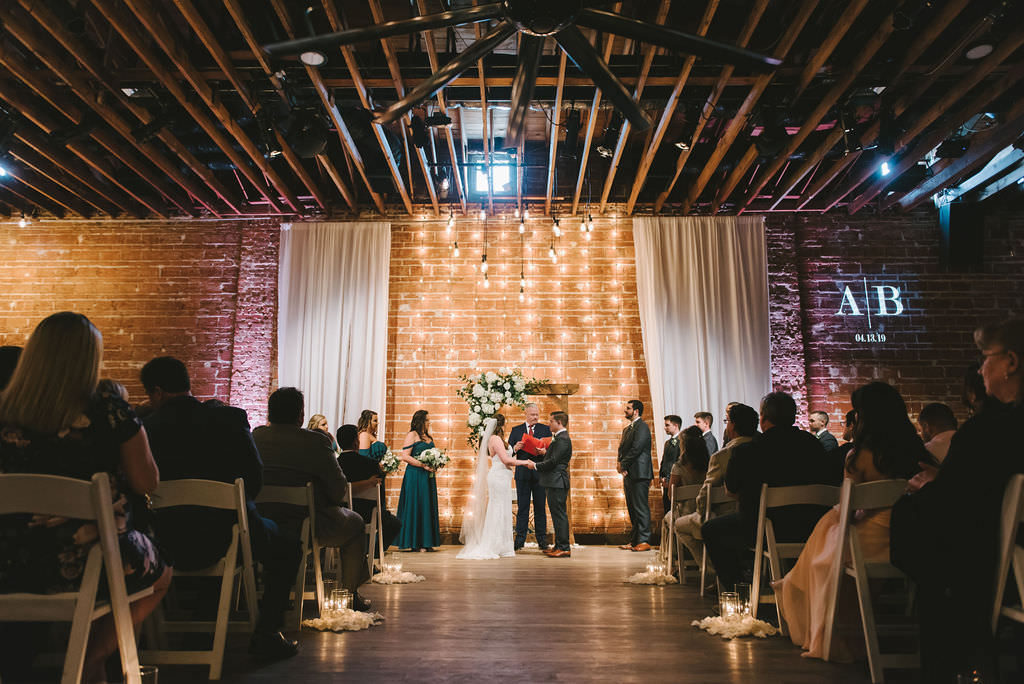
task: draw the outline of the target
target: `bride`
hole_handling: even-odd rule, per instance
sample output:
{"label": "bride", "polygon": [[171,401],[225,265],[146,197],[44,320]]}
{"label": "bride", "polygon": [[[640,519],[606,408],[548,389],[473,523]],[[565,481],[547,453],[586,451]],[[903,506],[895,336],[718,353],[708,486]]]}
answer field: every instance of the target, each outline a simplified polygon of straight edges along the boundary
{"label": "bride", "polygon": [[460,559],[496,559],[515,555],[513,544],[511,483],[515,466],[526,465],[526,462],[513,458],[504,437],[505,416],[499,414],[486,420],[470,498],[463,514],[463,522],[460,539],[465,546],[456,557]]}

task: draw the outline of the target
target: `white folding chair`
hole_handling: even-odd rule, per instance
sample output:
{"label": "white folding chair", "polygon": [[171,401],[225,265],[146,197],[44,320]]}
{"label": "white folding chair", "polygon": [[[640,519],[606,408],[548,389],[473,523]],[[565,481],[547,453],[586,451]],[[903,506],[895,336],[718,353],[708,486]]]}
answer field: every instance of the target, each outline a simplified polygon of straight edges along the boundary
{"label": "white folding chair", "polygon": [[[721,509],[724,505],[729,504],[736,505],[736,499],[729,493],[724,485],[723,486],[713,487],[709,489],[706,498],[703,522],[710,520],[712,511],[716,508]],[[702,549],[700,563],[700,581],[699,590],[702,597],[705,595],[708,571],[708,554],[706,545],[702,545]]]}
{"label": "white folding chair", "polygon": [[[829,661],[842,579],[846,575],[854,577],[872,683],[876,684],[884,681],[883,669],[888,668],[915,668],[919,666],[919,653],[880,653],[878,631],[871,599],[869,580],[879,578],[906,579],[905,574],[887,561],[865,561],[854,519],[857,510],[876,510],[890,508],[906,491],[907,481],[899,479],[885,480],[856,484],[847,478],[841,487],[839,521],[841,526],[840,535],[830,573],[827,591],[823,659]],[[844,556],[848,548],[850,565],[846,564]]]}
{"label": "white folding chair", "polygon": [[1018,593],[1018,601],[1024,600],[1024,548],[1017,541],[1017,534],[1024,517],[1024,474],[1016,474],[1011,478],[1006,487],[1002,505],[1002,512],[999,536],[999,549],[997,557],[996,589],[992,611],[992,629],[995,634],[1001,614],[1017,622],[1024,623],[1024,602],[1014,606],[1002,606],[1011,565]]}
{"label": "white folding chair", "polygon": [[[754,554],[753,579],[751,589],[751,613],[756,619],[760,602],[776,603],[775,596],[762,596],[761,585],[763,561],[768,560],[770,567],[770,577],[773,582],[783,576],[781,559],[796,559],[803,549],[806,541],[781,543],[777,543],[773,523],[767,516],[767,509],[795,505],[803,505],[834,506],[839,500],[840,487],[818,484],[777,487],[770,487],[765,483],[761,490]],[[785,628],[780,616],[779,627],[781,633],[785,634]]]}
{"label": "white folding chair", "polygon": [[213,644],[211,650],[144,650],[141,659],[148,664],[203,664],[209,666],[209,680],[218,680],[221,675],[231,607],[231,594],[236,576],[242,582],[248,611],[247,622],[239,626],[251,632],[255,629],[257,610],[253,559],[251,550],[243,479],[239,478],[233,484],[199,479],[164,480],[153,495],[153,507],[157,510],[181,506],[192,506],[235,511],[237,517],[232,529],[230,543],[223,557],[209,567],[193,571],[175,570],[175,577],[221,577],[221,582],[217,616],[214,622],[207,621],[159,620],[158,627],[161,631],[178,632],[213,632]]}
{"label": "white folding chair", "polygon": [[[373,489],[374,498],[365,495],[371,490],[365,490],[359,498],[370,500],[376,500],[376,507],[369,523],[365,525],[365,532],[367,536],[368,544],[366,559],[369,573],[372,577],[375,556],[383,562],[383,536],[380,532],[382,528],[381,495],[381,487],[378,483]],[[353,485],[348,483],[348,497],[349,507],[354,511]],[[340,569],[339,571],[339,584],[340,582]]]}
{"label": "white folding chair", "polygon": [[308,564],[313,546],[313,532],[315,524],[315,502],[312,482],[302,486],[286,486],[264,485],[255,500],[256,504],[281,504],[307,508],[307,514],[302,523],[300,537],[302,551],[300,563],[292,596],[294,607],[286,621],[291,621],[293,631],[300,631],[304,605],[305,600],[316,600],[319,612],[324,600],[322,574],[319,553],[312,554],[314,574],[314,584],[313,591],[305,591]]}
{"label": "white folding chair", "polygon": [[[133,625],[129,607],[131,602],[152,594],[152,587],[127,596],[112,503],[112,497],[108,474],[96,473],[90,481],[50,475],[20,474],[0,474],[0,515],[26,513],[95,521],[99,539],[88,551],[79,591],[45,595],[28,593],[0,594],[0,621],[71,622],[71,627],[61,680],[62,684],[75,684],[81,680],[90,628],[93,620],[112,612],[125,682],[132,684],[140,683],[139,663]],[[96,601],[101,572],[105,574],[110,598],[106,601]]]}
{"label": "white folding chair", "polygon": [[667,534],[668,538],[667,546],[662,540],[662,544],[667,550],[667,573],[672,574],[674,561],[678,563],[680,573],[679,577],[681,585],[686,582],[686,569],[687,565],[695,569],[699,566],[697,558],[688,563],[685,559],[683,546],[676,542],[675,525],[677,507],[688,501],[695,500],[701,489],[702,484],[672,486],[670,498],[669,519]]}

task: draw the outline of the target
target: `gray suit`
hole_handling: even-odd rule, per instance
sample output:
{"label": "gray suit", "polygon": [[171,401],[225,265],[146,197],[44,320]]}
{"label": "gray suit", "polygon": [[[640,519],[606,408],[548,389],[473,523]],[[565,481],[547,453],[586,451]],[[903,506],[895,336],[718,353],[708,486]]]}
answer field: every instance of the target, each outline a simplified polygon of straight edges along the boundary
{"label": "gray suit", "polygon": [[536,462],[536,469],[539,475],[540,484],[545,487],[547,503],[551,515],[555,536],[555,550],[570,551],[569,538],[569,524],[566,507],[570,489],[569,464],[572,454],[572,444],[567,429],[555,435],[545,455],[544,460]]}
{"label": "gray suit", "polygon": [[[366,544],[365,524],[361,516],[350,508],[342,507],[347,498],[348,482],[340,467],[329,437],[323,433],[307,430],[295,425],[274,424],[260,427],[253,431],[253,437],[264,463],[264,484],[283,486],[300,486],[313,481],[316,510],[316,535],[323,546],[340,548],[344,588],[353,591],[369,578],[365,560]],[[298,528],[306,510],[297,511],[295,506],[280,505],[265,505],[260,508],[281,524]]]}
{"label": "gray suit", "polygon": [[632,526],[629,542],[634,546],[643,543],[648,543],[650,538],[650,511],[648,497],[650,482],[653,477],[653,468],[651,455],[652,445],[650,428],[642,418],[638,418],[623,430],[618,452],[618,462],[620,469],[625,471],[624,488],[627,508]]}

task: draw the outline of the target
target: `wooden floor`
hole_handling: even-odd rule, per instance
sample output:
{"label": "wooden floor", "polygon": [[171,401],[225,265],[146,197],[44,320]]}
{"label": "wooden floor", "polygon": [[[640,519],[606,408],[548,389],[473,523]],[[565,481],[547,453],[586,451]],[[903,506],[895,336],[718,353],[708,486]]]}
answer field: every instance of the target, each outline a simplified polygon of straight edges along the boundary
{"label": "wooden floor", "polygon": [[[713,599],[701,599],[694,586],[651,587],[623,583],[626,577],[645,568],[654,553],[634,553],[607,547],[574,548],[572,559],[550,559],[529,548],[513,558],[491,561],[457,561],[457,547],[446,547],[435,553],[403,553],[404,569],[425,575],[425,583],[389,586],[367,585],[362,591],[385,618],[384,624],[362,632],[326,633],[304,630],[299,636],[302,650],[295,659],[258,667],[247,659],[244,639],[231,640],[223,680],[229,682],[635,682],[680,682],[861,683],[869,681],[865,665],[837,665],[803,658],[787,638],[723,640],[689,626],[691,621],[711,614]],[[205,679],[205,669],[163,666],[160,673],[161,684]]]}

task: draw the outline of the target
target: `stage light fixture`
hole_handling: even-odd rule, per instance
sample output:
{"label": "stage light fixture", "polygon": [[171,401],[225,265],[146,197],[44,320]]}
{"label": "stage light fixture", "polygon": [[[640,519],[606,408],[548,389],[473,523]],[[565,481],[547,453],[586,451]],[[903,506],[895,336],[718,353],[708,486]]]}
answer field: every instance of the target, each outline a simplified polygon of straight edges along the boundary
{"label": "stage light fixture", "polygon": [[986,57],[993,52],[994,46],[989,43],[980,43],[971,47],[966,51],[964,56],[969,60],[975,61]]}
{"label": "stage light fixture", "polygon": [[439,111],[438,111],[426,117],[425,122],[427,126],[434,127],[442,127],[451,125],[452,121],[451,117]]}
{"label": "stage light fixture", "polygon": [[560,149],[560,154],[566,158],[575,159],[578,146],[578,141],[581,125],[581,113],[579,109],[572,108],[566,117],[565,122],[565,130],[566,132],[564,144]]}
{"label": "stage light fixture", "polygon": [[887,176],[891,173],[891,169],[888,161],[883,161],[880,167],[880,172],[883,177]]}
{"label": "stage light fixture", "polygon": [[328,59],[324,53],[317,51],[307,51],[300,54],[300,61],[307,66],[316,67],[322,66]]}
{"label": "stage light fixture", "polygon": [[605,129],[603,139],[596,149],[599,155],[605,158],[611,158],[614,154],[622,126],[623,116],[616,110],[612,115],[608,125]]}
{"label": "stage light fixture", "polygon": [[412,133],[412,140],[415,147],[422,149],[428,144],[428,136],[426,124],[421,117],[414,115],[411,120],[410,128]]}
{"label": "stage light fixture", "polygon": [[675,142],[674,145],[677,148],[682,151],[686,151],[690,149],[689,142],[681,139]]}
{"label": "stage light fixture", "polygon": [[8,175],[8,173],[4,165],[0,164],[0,178],[2,178]]}

